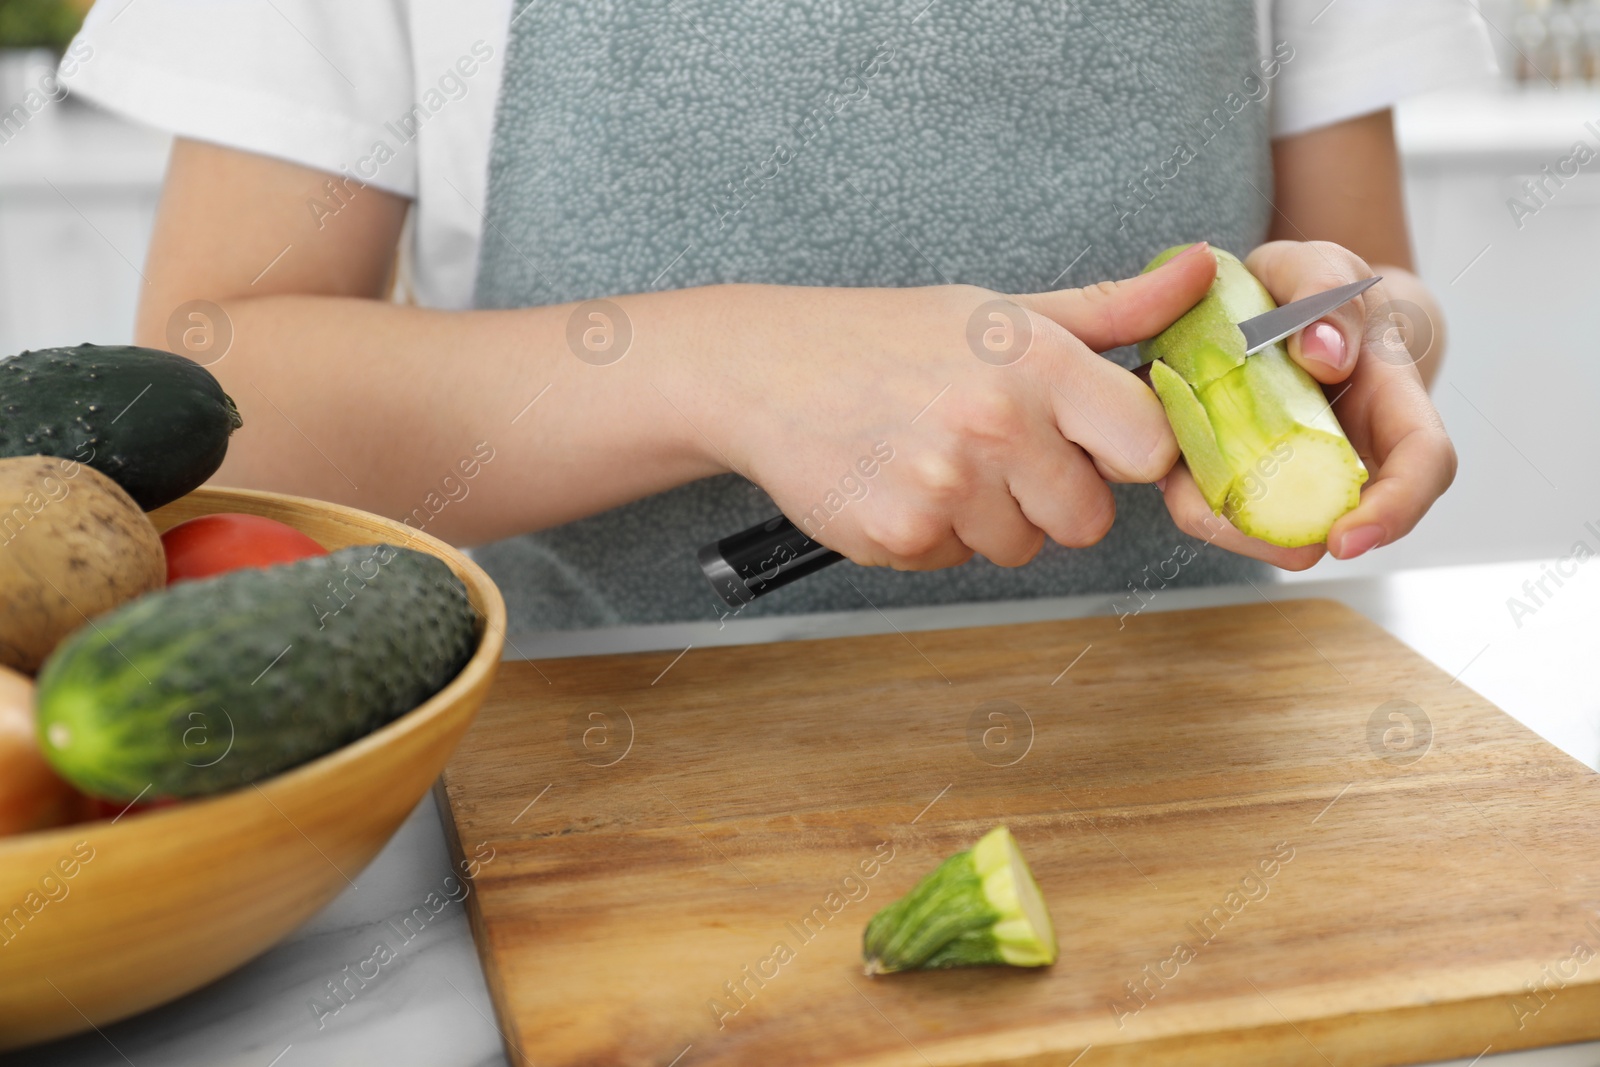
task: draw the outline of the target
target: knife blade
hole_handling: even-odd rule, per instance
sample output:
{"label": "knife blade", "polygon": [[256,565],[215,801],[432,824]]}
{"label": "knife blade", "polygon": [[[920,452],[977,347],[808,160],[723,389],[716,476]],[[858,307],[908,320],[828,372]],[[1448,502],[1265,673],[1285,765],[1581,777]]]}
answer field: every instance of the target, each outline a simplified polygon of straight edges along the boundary
{"label": "knife blade", "polygon": [[1311,324],[1381,281],[1381,276],[1374,277],[1351,283],[1286,304],[1238,324],[1246,339],[1246,355],[1251,355]]}
{"label": "knife blade", "polygon": [[[764,594],[842,560],[843,556],[814,540],[781,514],[760,524],[700,548],[696,557],[703,574],[718,598],[737,612]],[[1311,324],[1382,280],[1379,275],[1297,300],[1238,324],[1245,338],[1247,357]]]}

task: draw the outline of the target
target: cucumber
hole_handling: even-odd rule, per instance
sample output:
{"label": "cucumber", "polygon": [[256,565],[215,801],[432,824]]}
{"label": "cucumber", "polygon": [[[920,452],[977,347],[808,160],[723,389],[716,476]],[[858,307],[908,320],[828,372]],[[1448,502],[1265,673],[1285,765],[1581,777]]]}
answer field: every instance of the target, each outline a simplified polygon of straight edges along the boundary
{"label": "cucumber", "polygon": [[146,511],[175,500],[202,484],[223,462],[230,434],[243,424],[236,407],[208,370],[181,356],[148,348],[84,344],[76,347],[26,351],[0,363],[0,457],[43,455],[76,460],[112,478]]}
{"label": "cucumber", "polygon": [[1043,966],[1055,963],[1059,949],[1044,898],[1008,828],[1001,826],[990,831],[973,848],[950,857],[899,900],[885,907],[870,919],[862,940],[866,975],[908,971],[980,965]]}
{"label": "cucumber", "polygon": [[345,548],[325,556],[186,582],[139,598],[81,628],[52,654],[38,677],[37,722],[41,750],[60,775],[88,794],[124,801],[140,796],[191,797],[229,790],[291,768],[354,741],[420,704],[456,676],[477,645],[475,615],[460,579],[437,557],[389,545]]}

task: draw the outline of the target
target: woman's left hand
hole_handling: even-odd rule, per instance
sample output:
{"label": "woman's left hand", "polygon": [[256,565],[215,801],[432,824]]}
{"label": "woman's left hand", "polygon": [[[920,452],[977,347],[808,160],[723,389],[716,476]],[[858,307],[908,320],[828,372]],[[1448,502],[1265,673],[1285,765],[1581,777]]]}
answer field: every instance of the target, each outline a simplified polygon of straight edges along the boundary
{"label": "woman's left hand", "polygon": [[[1290,357],[1327,388],[1336,416],[1370,473],[1357,507],[1333,524],[1326,549],[1339,559],[1349,559],[1406,535],[1451,484],[1457,467],[1456,453],[1409,353],[1387,312],[1390,298],[1384,281],[1288,339]],[[1360,256],[1329,242],[1274,241],[1257,247],[1244,262],[1281,305],[1375,274]],[[1187,470],[1179,466],[1164,482],[1168,505],[1180,527],[1225,547],[1289,569],[1305,569],[1322,556],[1322,546],[1283,550],[1249,538],[1212,516]]]}

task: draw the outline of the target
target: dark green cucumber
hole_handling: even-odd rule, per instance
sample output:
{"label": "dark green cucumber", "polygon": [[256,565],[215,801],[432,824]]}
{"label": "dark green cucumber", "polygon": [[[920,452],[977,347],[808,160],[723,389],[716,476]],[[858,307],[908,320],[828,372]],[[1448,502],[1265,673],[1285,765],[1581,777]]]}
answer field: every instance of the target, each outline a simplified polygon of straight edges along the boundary
{"label": "dark green cucumber", "polygon": [[348,547],[325,556],[187,582],[139,598],[79,629],[50,656],[39,675],[36,702],[40,746],[57,772],[82,791],[109,798],[189,797],[225,791],[285,770],[352,742],[420,704],[457,675],[476,647],[475,615],[461,582],[438,557],[389,545]]}
{"label": "dark green cucumber", "polygon": [[145,347],[85,345],[28,351],[0,363],[0,457],[43,455],[76,460],[112,478],[147,512],[180,497],[203,483],[223,462],[231,432],[243,425],[235,405],[208,370],[181,356]]}

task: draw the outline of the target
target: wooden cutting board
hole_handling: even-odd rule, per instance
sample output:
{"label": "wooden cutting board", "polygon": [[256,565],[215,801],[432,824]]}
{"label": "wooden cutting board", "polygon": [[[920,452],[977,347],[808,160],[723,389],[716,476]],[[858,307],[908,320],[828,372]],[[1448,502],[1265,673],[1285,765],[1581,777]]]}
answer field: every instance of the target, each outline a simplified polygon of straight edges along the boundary
{"label": "wooden cutting board", "polygon": [[[642,654],[509,663],[440,783],[456,858],[479,860],[468,908],[508,1052],[514,1065],[943,1067],[947,1065],[1402,1064],[1600,1037],[1600,788],[1594,775],[1351,610],[1326,600],[1112,618]],[[1045,971],[997,968],[864,978],[859,937],[869,916],[997,823],[1008,824],[1028,856],[1057,924],[1062,959]]]}

